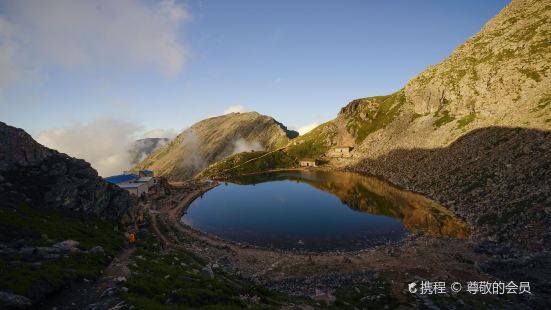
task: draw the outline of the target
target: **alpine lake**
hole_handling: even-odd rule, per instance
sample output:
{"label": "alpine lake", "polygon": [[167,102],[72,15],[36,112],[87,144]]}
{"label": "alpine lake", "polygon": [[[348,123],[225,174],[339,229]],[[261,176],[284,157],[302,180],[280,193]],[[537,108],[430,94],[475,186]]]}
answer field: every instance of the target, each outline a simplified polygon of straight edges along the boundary
{"label": "alpine lake", "polygon": [[440,204],[421,195],[397,188],[379,179],[348,172],[331,172],[315,171],[287,171],[244,176],[222,183],[191,203],[183,217],[181,222],[197,230],[229,241],[273,249],[299,251],[313,251],[318,252],[359,250],[402,239],[413,233],[464,239],[470,235],[469,226]]}

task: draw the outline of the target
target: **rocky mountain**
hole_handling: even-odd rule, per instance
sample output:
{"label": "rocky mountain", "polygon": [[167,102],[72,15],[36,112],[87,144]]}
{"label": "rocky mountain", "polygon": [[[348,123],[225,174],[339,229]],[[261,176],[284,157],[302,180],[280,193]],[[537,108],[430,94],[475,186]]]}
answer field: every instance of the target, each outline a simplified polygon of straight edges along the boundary
{"label": "rocky mountain", "polygon": [[212,163],[236,153],[265,150],[273,150],[287,145],[291,139],[297,136],[296,132],[290,130],[272,118],[255,112],[246,113],[232,113],[221,116],[208,118],[193,125],[178,135],[173,141],[157,150],[136,166],[136,169],[151,169],[158,175],[162,175],[174,180],[181,180],[190,178]]}
{"label": "rocky mountain", "polygon": [[417,147],[429,148],[446,146],[469,131],[490,126],[509,126],[547,130],[551,129],[551,5],[548,1],[514,0],[472,37],[453,51],[451,55],[441,63],[430,67],[409,81],[404,88],[389,96],[367,98],[356,100],[343,108],[334,122],[338,130],[334,143],[356,145],[361,157],[376,157],[393,149]]}
{"label": "rocky mountain", "polygon": [[105,182],[87,162],[42,146],[23,130],[0,123],[0,309],[25,309],[38,304],[71,283],[97,277],[123,245],[124,235],[117,231],[118,227],[132,220],[134,202],[126,191]]}
{"label": "rocky mountain", "polygon": [[[236,155],[209,167],[204,174],[210,176],[227,176],[298,165],[300,158],[313,157],[328,161],[330,167],[345,168],[366,174],[374,174],[406,188],[429,196],[464,217],[474,229],[475,239],[500,242],[521,248],[542,249],[551,247],[551,236],[544,230],[551,223],[549,205],[550,197],[548,180],[551,160],[548,154],[551,128],[551,5],[550,1],[514,0],[474,35],[455,49],[451,55],[441,63],[430,67],[413,78],[401,89],[390,95],[357,99],[342,108],[335,119],[319,126],[307,134],[296,139],[284,150],[253,160],[248,156]],[[354,147],[351,158],[334,159],[324,155],[334,145],[346,145]]]}
{"label": "rocky mountain", "polygon": [[2,207],[12,207],[22,203],[26,204],[34,208],[41,208],[53,210],[69,210],[82,212],[113,220],[118,220],[125,215],[131,206],[132,202],[127,192],[105,182],[86,161],[74,158],[43,146],[38,143],[22,129],[15,128],[0,122],[0,200]]}
{"label": "rocky mountain", "polygon": [[355,146],[355,158],[376,157],[394,149],[417,147],[431,148],[445,146],[471,130],[491,126],[515,126],[534,129],[551,129],[551,23],[551,5],[548,1],[514,0],[472,37],[455,49],[451,55],[441,63],[430,67],[413,78],[401,90],[389,95],[363,98],[352,101],[340,111],[336,119],[323,125],[321,137],[325,145],[346,145]]}
{"label": "rocky mountain", "polygon": [[354,100],[340,110],[336,118],[322,125],[295,141],[295,146],[288,148],[288,153],[300,148],[299,156],[320,157],[332,146],[345,145],[354,147],[352,160],[332,161],[334,165],[344,166],[365,158],[375,158],[396,149],[407,148],[427,148],[444,147],[473,130],[493,126],[518,127],[530,129],[551,130],[551,4],[547,1],[525,0],[514,0],[484,26],[480,31],[454,50],[452,54],[441,63],[431,66],[413,78],[401,89],[391,95],[362,98]]}
{"label": "rocky mountain", "polygon": [[135,165],[139,163],[158,148],[168,143],[171,140],[167,138],[146,138],[140,139],[135,141],[132,147],[129,152],[131,157],[131,165]]}

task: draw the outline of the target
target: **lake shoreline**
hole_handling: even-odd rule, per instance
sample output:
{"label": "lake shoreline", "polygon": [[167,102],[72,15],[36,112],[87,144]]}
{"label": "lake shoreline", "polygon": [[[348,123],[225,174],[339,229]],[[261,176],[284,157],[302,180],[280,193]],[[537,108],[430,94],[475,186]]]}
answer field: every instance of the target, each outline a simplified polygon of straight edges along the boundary
{"label": "lake shoreline", "polygon": [[[492,253],[493,248],[482,248],[472,241],[433,237],[421,235],[412,235],[398,242],[379,246],[361,251],[326,253],[295,253],[248,246],[234,243],[200,232],[180,223],[179,218],[171,216],[174,212],[160,209],[160,214],[168,212],[168,216],[158,216],[159,223],[165,230],[164,235],[176,246],[182,246],[206,260],[211,268],[218,269],[238,277],[242,277],[280,292],[308,296],[315,299],[330,300],[344,277],[353,283],[365,281],[383,281],[391,286],[388,293],[404,304],[426,305],[426,301],[418,295],[407,292],[407,284],[413,281],[445,279],[461,282],[498,279],[486,272],[484,266],[489,266],[499,257]],[[191,203],[190,196],[198,197],[198,188],[203,194],[212,188],[212,184],[201,181],[194,181],[176,189],[171,196],[184,199],[187,203],[178,205],[187,207]],[[470,296],[455,296],[449,300],[451,304],[459,299],[469,300]],[[325,277],[318,284],[313,285],[310,280],[321,277]],[[499,302],[496,296],[493,302]],[[367,279],[365,272],[370,275]]]}

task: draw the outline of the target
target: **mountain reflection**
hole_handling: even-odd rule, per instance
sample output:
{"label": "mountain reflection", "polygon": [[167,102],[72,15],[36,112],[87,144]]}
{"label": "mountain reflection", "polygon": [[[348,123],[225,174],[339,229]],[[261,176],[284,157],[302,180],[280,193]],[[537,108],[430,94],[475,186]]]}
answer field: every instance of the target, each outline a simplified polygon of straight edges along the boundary
{"label": "mountain reflection", "polygon": [[444,236],[461,239],[469,238],[470,230],[467,224],[458,218],[450,211],[438,203],[419,194],[399,189],[388,183],[374,177],[364,176],[348,172],[304,171],[289,171],[285,172],[270,173],[242,176],[231,180],[232,183],[246,185],[281,180],[293,180],[297,182],[308,184],[316,188],[339,197],[341,201],[351,209],[361,212],[367,212],[371,214],[388,216],[400,220],[407,229],[412,232],[422,233],[434,236]]}

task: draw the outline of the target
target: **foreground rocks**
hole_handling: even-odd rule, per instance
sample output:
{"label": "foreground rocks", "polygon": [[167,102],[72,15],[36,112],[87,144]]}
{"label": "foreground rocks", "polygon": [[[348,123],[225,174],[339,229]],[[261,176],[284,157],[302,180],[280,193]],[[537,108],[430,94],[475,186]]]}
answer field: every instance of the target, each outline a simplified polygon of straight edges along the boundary
{"label": "foreground rocks", "polygon": [[106,183],[86,161],[74,158],[42,146],[23,130],[9,126],[4,123],[0,122],[0,195],[1,207],[7,207],[25,203],[35,208],[58,209],[76,211],[96,215],[102,218],[113,220],[118,220],[127,215],[133,203],[129,194],[116,186]]}
{"label": "foreground rocks", "polygon": [[26,297],[6,292],[0,291],[0,305],[17,309],[24,309],[30,307],[32,303],[30,299]]}

